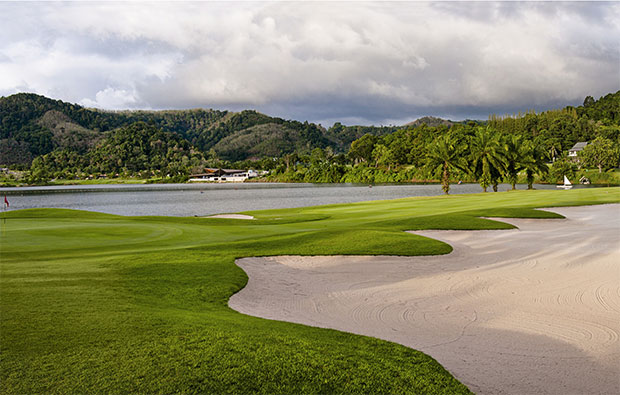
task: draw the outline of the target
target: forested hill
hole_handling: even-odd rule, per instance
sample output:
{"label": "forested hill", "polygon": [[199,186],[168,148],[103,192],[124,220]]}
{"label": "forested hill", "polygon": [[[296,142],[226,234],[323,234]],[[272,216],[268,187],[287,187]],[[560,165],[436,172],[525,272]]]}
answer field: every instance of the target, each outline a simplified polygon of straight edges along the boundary
{"label": "forested hill", "polygon": [[[20,163],[27,163],[35,157],[60,149],[69,149],[82,154],[94,146],[98,140],[104,138],[104,133],[137,122],[145,122],[165,131],[178,133],[194,144],[200,140],[206,148],[210,148],[205,142],[220,140],[212,134],[222,133],[216,130],[220,123],[232,115],[225,111],[208,110],[160,111],[128,111],[118,112],[90,109],[37,95],[24,93],[0,98],[0,153],[4,156],[3,164]],[[10,150],[9,160],[4,157],[8,147]]]}
{"label": "forested hill", "polygon": [[[163,131],[176,133],[205,154],[211,150],[211,155],[225,160],[236,161],[251,158],[278,157],[292,153],[306,153],[315,148],[330,148],[335,152],[346,152],[353,141],[367,134],[383,136],[413,125],[397,126],[347,126],[337,123],[328,129],[316,124],[273,117],[250,110],[236,112],[206,109],[149,111],[107,111],[89,108],[29,93],[21,93],[0,98],[0,165],[28,165],[35,158],[53,151],[66,150],[82,154],[94,148],[99,141],[112,131],[141,121]],[[449,125],[453,123],[438,118],[426,117],[415,122],[415,127],[425,123],[433,127],[435,123]]]}
{"label": "forested hill", "polygon": [[[391,155],[397,158],[408,158],[409,162],[395,161],[395,165],[409,164],[414,156],[423,159],[424,148],[421,142],[433,134],[465,126],[473,127],[486,124],[502,133],[515,134],[537,141],[540,146],[555,156],[570,148],[576,141],[589,141],[598,136],[616,141],[620,122],[620,91],[599,98],[586,97],[583,105],[538,113],[528,112],[511,116],[490,116],[489,121],[472,121],[454,122],[432,117],[425,117],[403,126],[345,126],[338,122],[328,129],[313,123],[281,119],[249,110],[238,112],[205,109],[150,111],[106,111],[88,108],[34,94],[22,93],[0,98],[0,165],[27,168],[35,158],[54,152],[84,155],[114,141],[109,138],[120,130],[163,131],[178,136],[166,135],[166,140],[174,140],[171,146],[180,147],[182,140],[188,143],[184,149],[200,152],[204,158],[231,161],[280,157],[290,154],[307,154],[317,148],[328,149],[333,153],[348,153],[353,142],[369,134],[377,145],[393,144],[394,150],[402,153]],[[426,128],[424,133],[411,134],[410,130]],[[414,153],[403,151],[412,144],[416,145]],[[137,121],[142,123],[139,129],[130,129]],[[402,141],[401,136],[410,136]],[[122,163],[119,168],[128,168]],[[143,170],[151,168],[145,164]]]}
{"label": "forested hill", "polygon": [[174,181],[182,181],[188,170],[193,169],[199,171],[204,167],[205,159],[203,154],[177,133],[165,132],[152,125],[141,122],[135,122],[130,125],[119,128],[109,132],[89,150],[82,154],[70,149],[58,149],[34,159],[30,171],[30,180],[34,182],[45,181],[52,177],[76,178],[82,175],[93,174],[102,177],[153,176],[162,178],[167,177]]}
{"label": "forested hill", "polygon": [[248,110],[237,113],[208,109],[149,111],[103,111],[27,93],[21,93],[0,98],[0,162],[5,165],[30,163],[35,157],[57,150],[67,149],[80,153],[88,151],[108,132],[140,121],[167,132],[177,133],[195,147],[205,152],[213,148],[224,159],[237,160],[249,157],[277,156],[298,150],[339,145],[326,137],[326,130],[316,124],[284,120]]}

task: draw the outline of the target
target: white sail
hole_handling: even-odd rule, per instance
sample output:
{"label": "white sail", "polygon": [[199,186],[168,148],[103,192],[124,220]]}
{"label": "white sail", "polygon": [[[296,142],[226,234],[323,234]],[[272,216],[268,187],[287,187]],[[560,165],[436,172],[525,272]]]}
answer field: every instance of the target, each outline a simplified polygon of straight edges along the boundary
{"label": "white sail", "polygon": [[564,185],[572,185],[569,179],[565,176],[564,177]]}

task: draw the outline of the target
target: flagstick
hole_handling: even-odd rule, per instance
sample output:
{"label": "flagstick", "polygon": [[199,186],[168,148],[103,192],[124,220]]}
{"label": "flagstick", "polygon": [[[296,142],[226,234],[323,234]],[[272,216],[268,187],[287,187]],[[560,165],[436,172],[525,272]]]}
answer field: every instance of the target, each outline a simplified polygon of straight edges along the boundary
{"label": "flagstick", "polygon": [[6,218],[7,217],[6,213],[9,206],[8,201],[5,194],[4,198],[3,207],[3,233],[5,232]]}
{"label": "flagstick", "polygon": [[3,210],[3,215],[2,232],[2,236],[5,236],[6,234],[6,216],[7,218],[6,212],[9,206],[9,203],[7,199],[6,195],[4,195]]}
{"label": "flagstick", "polygon": [[[6,224],[6,211],[8,207],[9,206],[8,201],[5,194],[4,198],[3,207],[3,224]],[[3,230],[4,232],[4,228],[3,226]]]}

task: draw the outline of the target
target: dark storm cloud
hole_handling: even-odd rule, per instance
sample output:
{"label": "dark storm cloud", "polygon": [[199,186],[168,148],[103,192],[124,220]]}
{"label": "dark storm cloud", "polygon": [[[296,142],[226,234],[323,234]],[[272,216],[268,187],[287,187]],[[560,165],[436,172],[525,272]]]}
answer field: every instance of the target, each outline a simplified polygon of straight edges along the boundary
{"label": "dark storm cloud", "polygon": [[201,107],[236,110],[250,108],[286,118],[330,123],[338,119],[351,123],[382,124],[405,122],[427,114],[455,119],[485,118],[491,113],[509,113],[529,109],[542,110],[580,103],[586,95],[599,96],[619,89],[620,7],[617,3],[541,3],[489,2],[388,3],[55,3],[35,4],[0,3],[0,95],[26,90],[90,106],[114,109],[135,108],[192,108]]}

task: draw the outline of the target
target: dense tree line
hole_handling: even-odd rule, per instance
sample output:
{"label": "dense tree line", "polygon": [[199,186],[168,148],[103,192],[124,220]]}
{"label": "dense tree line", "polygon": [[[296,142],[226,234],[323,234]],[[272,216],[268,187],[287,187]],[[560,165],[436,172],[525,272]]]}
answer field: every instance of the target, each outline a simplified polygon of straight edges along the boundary
{"label": "dense tree line", "polygon": [[326,137],[337,144],[331,148],[340,151],[345,151],[350,147],[351,143],[367,134],[377,136],[384,136],[393,133],[403,127],[391,126],[362,126],[358,125],[352,126],[346,126],[337,121],[333,126],[328,129],[326,135]]}
{"label": "dense tree line", "polygon": [[37,158],[33,161],[30,171],[30,180],[35,183],[55,178],[122,177],[135,176],[141,176],[145,178],[156,177],[178,181],[184,181],[191,171],[197,169],[202,169],[207,163],[204,155],[187,141],[175,133],[165,132],[143,122],[138,122],[126,127],[121,128],[110,133],[93,149],[83,155],[69,149],[57,150]]}
{"label": "dense tree line", "polygon": [[[527,180],[531,187],[535,175],[545,175],[548,171],[545,162],[545,152],[539,149],[534,143],[525,140],[520,136],[503,134],[489,127],[469,125],[457,126],[423,127],[395,132],[382,138],[368,134],[352,143],[351,148],[346,156],[333,155],[328,151],[317,149],[306,157],[296,157],[294,166],[289,163],[285,166],[286,156],[273,172],[272,179],[284,181],[353,182],[364,183],[441,180],[444,191],[448,193],[450,180],[477,181],[485,190],[491,185],[495,190],[499,182],[505,180],[514,186],[521,171],[527,171]],[[320,178],[314,174],[321,174]]]}
{"label": "dense tree line", "polygon": [[[292,167],[287,157],[276,167],[270,179],[284,181],[337,182],[355,182],[364,183],[441,180],[445,193],[449,192],[449,183],[459,180],[479,183],[485,192],[489,186],[496,190],[499,182],[508,182],[514,190],[516,182],[526,182],[531,189],[535,178],[547,182],[556,182],[562,180],[564,175],[574,176],[579,167],[596,167],[600,172],[620,165],[620,120],[618,116],[620,105],[620,92],[606,96],[597,101],[589,97],[584,101],[584,105],[539,113],[529,112],[512,116],[491,116],[487,123],[474,122],[445,124],[433,127],[425,125],[397,130],[384,135],[368,133],[353,141],[346,156],[345,167],[339,157],[329,161],[330,155],[323,155],[324,160],[318,165],[314,158],[322,156],[314,151],[312,156],[299,157]],[[578,141],[591,142],[579,155],[579,162],[567,157],[567,151]],[[311,176],[323,168],[321,179]]]}
{"label": "dense tree line", "polygon": [[597,101],[590,96],[585,99],[583,105],[578,107],[567,107],[563,109],[536,113],[532,111],[511,116],[491,116],[489,120],[488,125],[503,133],[520,135],[530,140],[536,140],[543,148],[547,150],[551,159],[556,159],[578,142],[590,141],[600,137],[616,142],[620,142],[620,90],[618,92],[604,96]]}
{"label": "dense tree line", "polygon": [[276,181],[297,182],[342,182],[365,183],[398,182],[420,182],[440,180],[445,193],[449,193],[451,181],[478,182],[485,192],[490,186],[495,192],[500,182],[510,183],[514,190],[517,182],[525,182],[531,190],[535,179],[553,183],[562,180],[564,175],[573,177],[579,166],[596,167],[601,170],[619,166],[620,162],[618,143],[599,136],[588,145],[580,155],[580,162],[573,161],[565,155],[550,164],[549,154],[536,139],[531,140],[520,135],[503,133],[489,126],[466,126],[457,127],[421,128],[397,132],[381,138],[368,134],[353,142],[347,155],[335,155],[329,150],[316,149],[309,155],[289,155],[279,160],[269,179]]}
{"label": "dense tree line", "polygon": [[[231,113],[202,110],[146,112],[108,112],[92,110],[35,95],[22,94],[0,99],[0,111],[3,115],[0,144],[0,164],[30,163],[30,179],[35,182],[53,178],[76,178],[118,175],[183,179],[205,167],[251,168],[271,170],[270,180],[316,182],[420,182],[441,180],[447,194],[450,181],[478,182],[484,189],[497,187],[498,182],[533,184],[534,178],[554,183],[564,175],[573,176],[579,166],[594,167],[601,171],[618,166],[618,147],[620,143],[620,91],[595,100],[588,96],[582,106],[536,113],[532,111],[510,116],[491,116],[487,122],[471,121],[453,122],[427,117],[432,126],[420,121],[403,127],[345,126],[337,122],[328,131],[319,125],[270,117],[255,111]],[[580,155],[581,162],[576,163],[566,157],[567,150],[579,141],[591,142]],[[141,117],[146,120],[122,124]],[[94,129],[114,127],[104,132]]]}

